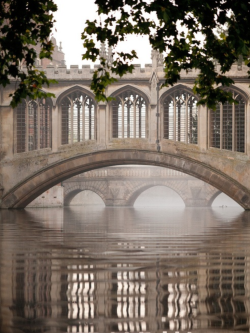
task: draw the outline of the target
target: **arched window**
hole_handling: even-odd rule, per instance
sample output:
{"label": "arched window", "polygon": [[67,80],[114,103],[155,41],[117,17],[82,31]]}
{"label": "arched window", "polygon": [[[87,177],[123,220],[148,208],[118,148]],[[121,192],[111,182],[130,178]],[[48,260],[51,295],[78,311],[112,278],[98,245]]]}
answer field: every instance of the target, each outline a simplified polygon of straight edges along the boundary
{"label": "arched window", "polygon": [[164,138],[177,141],[194,144],[198,144],[198,119],[197,98],[192,94],[185,90],[181,89],[179,90],[175,90],[164,98],[163,103],[163,113],[164,119],[163,124]]}
{"label": "arched window", "polygon": [[210,147],[227,150],[241,152],[245,153],[245,101],[242,95],[241,95],[233,91],[233,97],[237,100],[238,104],[232,104],[228,103],[222,104],[218,104],[215,111],[210,110]]}
{"label": "arched window", "polygon": [[137,93],[130,91],[125,91],[116,97],[116,100],[112,103],[113,127],[112,125],[113,133],[113,138],[146,138],[146,102],[144,98]]}
{"label": "arched window", "polygon": [[18,153],[46,148],[51,148],[51,121],[52,103],[50,99],[40,99],[38,100],[23,100],[18,106],[16,110],[16,152]]}
{"label": "arched window", "polygon": [[61,107],[61,144],[68,144],[85,141],[86,140],[91,140],[95,139],[95,104],[93,99],[86,94],[80,91],[76,91],[64,97],[60,105]]}

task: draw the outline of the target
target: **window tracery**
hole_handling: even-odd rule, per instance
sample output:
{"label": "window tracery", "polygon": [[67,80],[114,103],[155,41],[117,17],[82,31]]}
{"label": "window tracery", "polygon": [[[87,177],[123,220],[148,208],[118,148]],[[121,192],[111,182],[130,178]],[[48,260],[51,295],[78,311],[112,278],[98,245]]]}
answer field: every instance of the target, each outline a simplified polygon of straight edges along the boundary
{"label": "window tracery", "polygon": [[79,91],[77,91],[65,96],[60,105],[61,107],[61,144],[68,144],[85,141],[86,140],[91,140],[95,139],[95,105],[94,101],[91,97],[84,93]]}
{"label": "window tracery", "polygon": [[128,90],[115,97],[117,99],[112,103],[113,127],[112,125],[113,138],[146,138],[146,101],[142,96],[135,92]]}
{"label": "window tracery", "polygon": [[231,103],[219,104],[217,106],[216,111],[210,111],[210,147],[232,151],[235,151],[245,153],[245,101],[242,95],[233,91],[233,97],[237,100],[238,104],[229,104]]}
{"label": "window tracery", "polygon": [[197,144],[198,142],[198,116],[197,99],[194,95],[187,91],[183,89],[179,89],[174,91],[165,97],[163,101],[163,126],[164,138],[167,139],[186,143]]}
{"label": "window tracery", "polygon": [[50,99],[40,99],[38,100],[23,100],[23,102],[19,104],[16,110],[16,152],[21,153],[27,151],[31,151],[51,147],[51,120],[52,104]]}

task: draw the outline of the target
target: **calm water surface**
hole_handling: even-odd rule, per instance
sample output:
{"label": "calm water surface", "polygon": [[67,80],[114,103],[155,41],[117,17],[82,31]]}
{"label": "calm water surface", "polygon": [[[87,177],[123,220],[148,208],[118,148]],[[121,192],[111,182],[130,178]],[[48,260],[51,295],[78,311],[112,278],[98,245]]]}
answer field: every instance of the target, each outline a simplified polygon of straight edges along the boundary
{"label": "calm water surface", "polygon": [[105,208],[97,207],[88,208],[78,207],[59,209],[28,209],[21,211],[0,211],[0,333],[43,332],[147,332],[153,333],[174,332],[249,332],[250,322],[250,213],[237,208],[199,209],[180,209],[173,210],[157,208]]}

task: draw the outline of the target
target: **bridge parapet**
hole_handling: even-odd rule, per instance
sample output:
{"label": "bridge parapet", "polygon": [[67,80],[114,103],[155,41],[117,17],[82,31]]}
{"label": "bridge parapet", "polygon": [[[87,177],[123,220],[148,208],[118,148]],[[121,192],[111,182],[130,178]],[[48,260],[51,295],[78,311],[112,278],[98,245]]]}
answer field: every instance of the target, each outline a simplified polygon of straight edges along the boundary
{"label": "bridge parapet", "polygon": [[[91,80],[94,70],[100,67],[99,65],[95,65],[92,69],[90,65],[83,65],[80,67],[77,65],[70,65],[70,69],[65,65],[53,66],[55,65],[50,65],[44,70],[48,78],[52,79],[61,80],[77,79],[86,80],[86,79]],[[151,77],[152,71],[152,64],[146,64],[144,68],[139,64],[135,64],[134,69],[132,73],[127,73],[124,77],[125,79],[132,78],[140,78]],[[235,63],[231,68],[227,75],[231,76],[240,77],[248,77],[248,68],[245,64],[240,64]],[[190,78],[195,78],[199,74],[199,70],[186,71],[182,70],[181,73],[181,79]],[[161,66],[157,66],[157,72],[158,76],[164,78],[164,68]],[[37,68],[42,70],[42,67],[37,67]],[[219,68],[217,64],[217,69],[219,72]],[[26,71],[25,67],[22,68]],[[119,76],[116,77],[119,79]]]}
{"label": "bridge parapet", "polygon": [[83,173],[82,173],[67,180],[65,182],[79,181],[83,178],[92,178],[96,179],[101,178],[117,178],[121,179],[130,178],[128,179],[134,178],[139,179],[144,178],[148,179],[163,178],[161,179],[169,178],[173,179],[182,177],[181,178],[193,179],[195,178],[176,170],[152,167],[124,166],[120,167],[119,167],[100,168],[102,169],[93,170]]}

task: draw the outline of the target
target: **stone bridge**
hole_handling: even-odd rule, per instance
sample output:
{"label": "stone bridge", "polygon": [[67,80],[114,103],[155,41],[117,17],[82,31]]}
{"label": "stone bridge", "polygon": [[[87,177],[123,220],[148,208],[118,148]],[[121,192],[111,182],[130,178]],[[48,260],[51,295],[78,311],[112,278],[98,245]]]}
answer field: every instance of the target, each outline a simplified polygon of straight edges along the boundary
{"label": "stone bridge", "polygon": [[87,172],[68,179],[62,183],[64,190],[64,205],[68,206],[73,198],[82,191],[87,190],[93,191],[101,197],[106,206],[132,206],[140,194],[150,187],[159,186],[164,186],[172,189],[179,194],[187,207],[211,206],[213,201],[220,192],[215,188],[208,184],[195,178],[174,170],[152,167],[109,167]]}
{"label": "stone bridge", "polygon": [[64,66],[46,68],[48,77],[56,79],[59,83],[50,87],[49,91],[54,93],[56,97],[52,99],[32,101],[25,100],[14,111],[10,106],[10,95],[15,86],[15,82],[0,91],[0,208],[23,208],[35,198],[51,187],[81,173],[108,166],[135,164],[164,167],[179,171],[203,181],[228,195],[245,209],[250,209],[250,140],[249,81],[247,77],[247,66],[235,64],[229,74],[235,81],[235,85],[229,88],[239,103],[234,105],[218,105],[216,112],[208,110],[205,106],[197,106],[198,97],[193,94],[192,89],[197,72],[182,73],[181,80],[173,87],[158,89],[163,79],[164,71],[156,51],[152,53],[152,63],[142,68],[136,65],[133,71],[108,88],[107,95],[116,99],[109,103],[96,103],[89,87],[93,70],[88,65],[80,69],[76,66],[71,66],[69,70]]}

